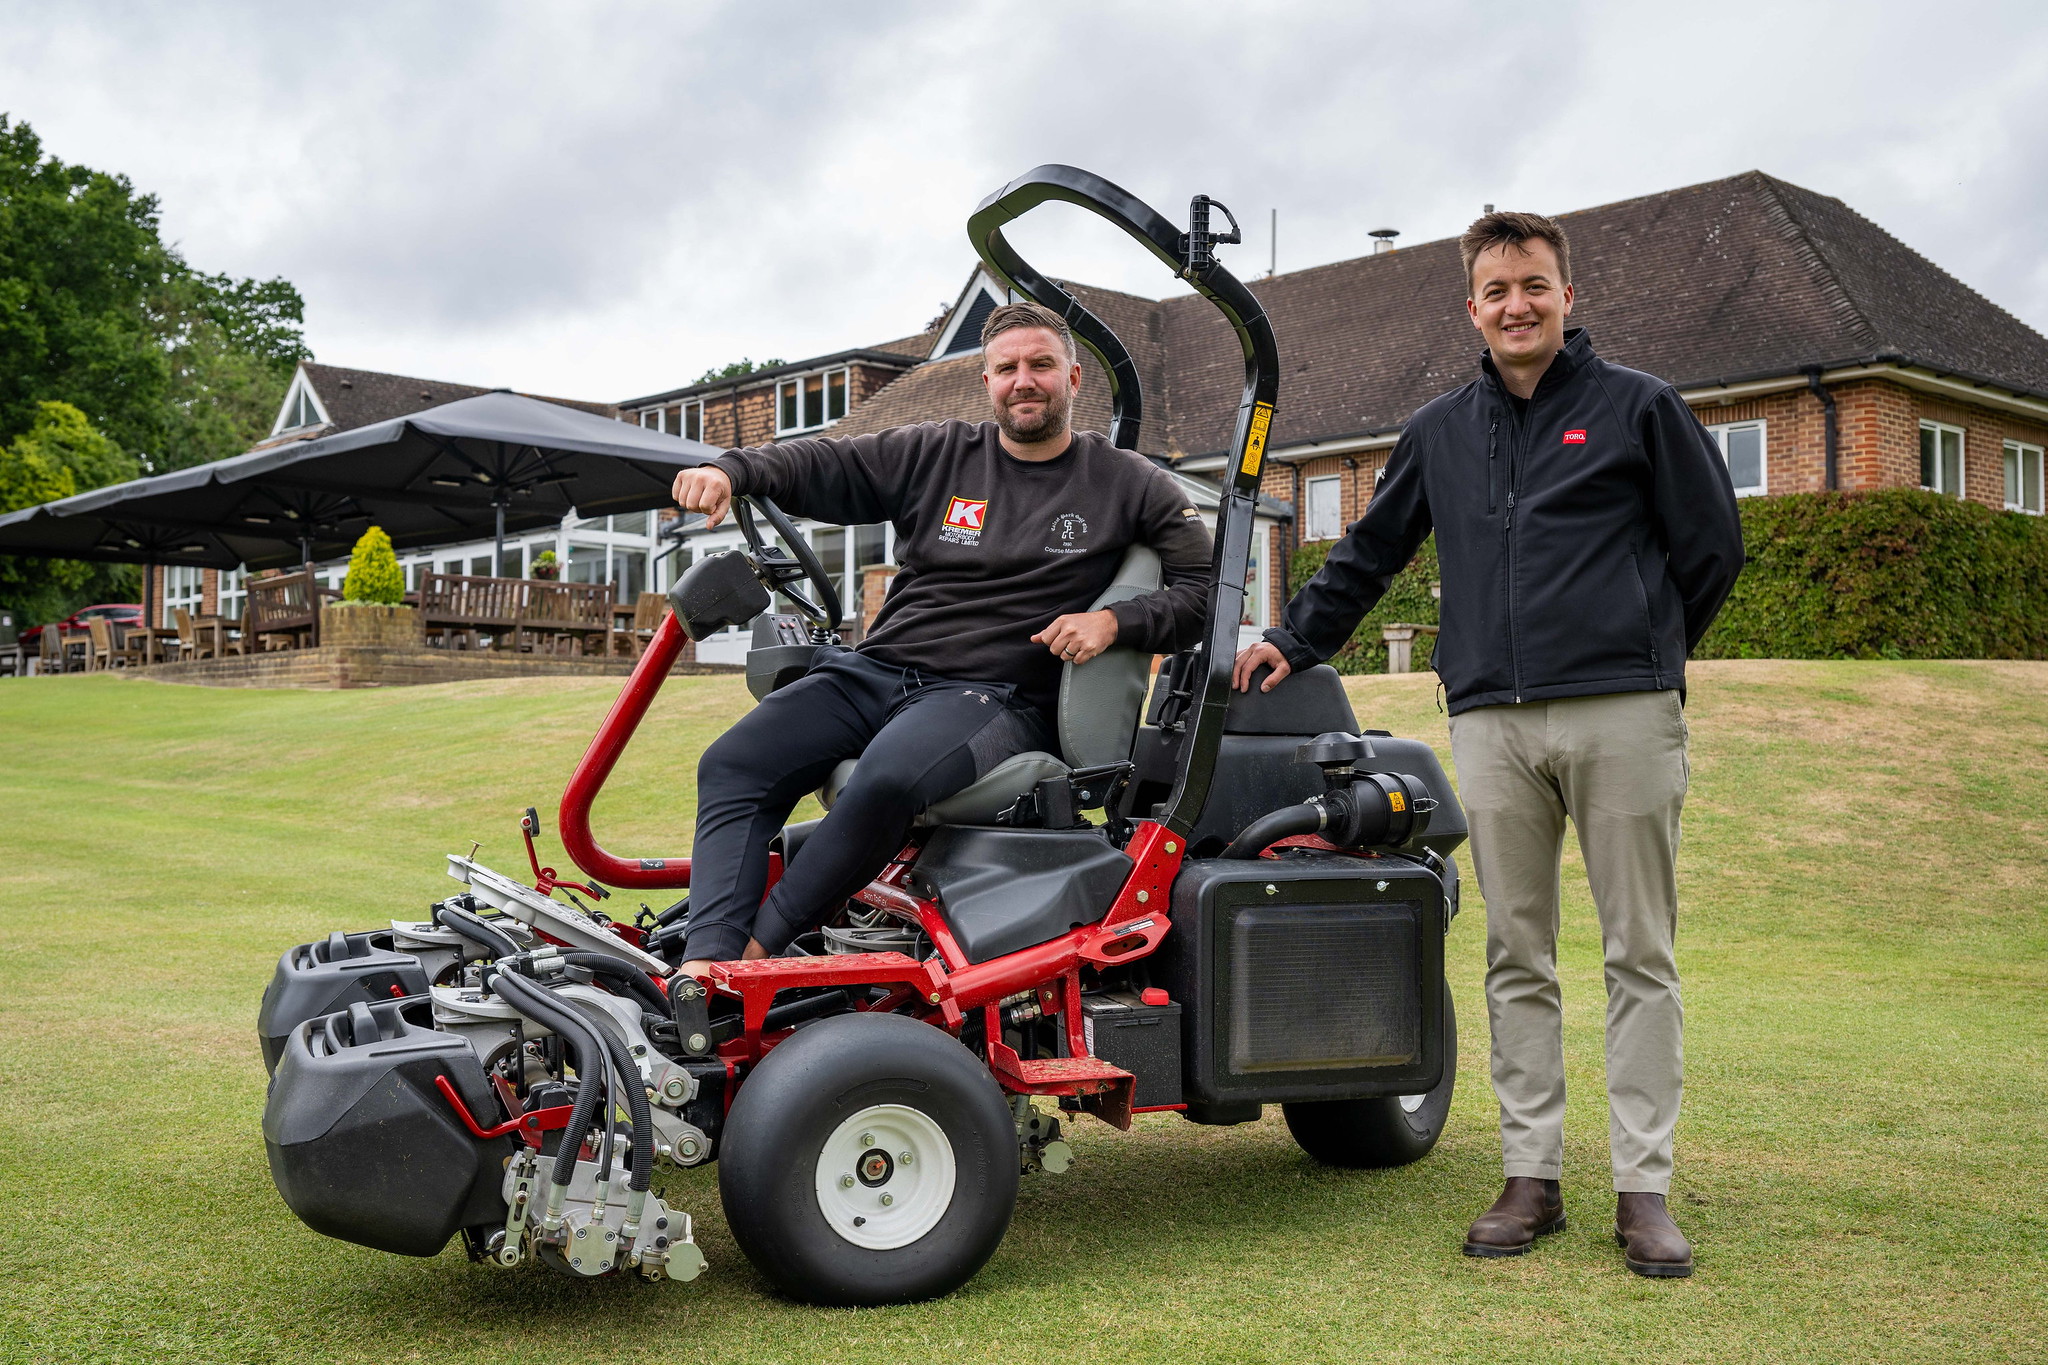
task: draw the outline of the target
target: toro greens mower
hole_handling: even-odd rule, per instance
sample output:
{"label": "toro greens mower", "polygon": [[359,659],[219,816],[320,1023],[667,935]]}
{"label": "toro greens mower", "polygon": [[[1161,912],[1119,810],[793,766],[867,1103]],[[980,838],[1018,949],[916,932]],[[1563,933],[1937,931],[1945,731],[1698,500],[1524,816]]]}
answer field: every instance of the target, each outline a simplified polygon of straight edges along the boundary
{"label": "toro greens mower", "polygon": [[[1137,370],[1116,334],[1010,247],[1003,225],[1044,202],[1061,200],[1100,215],[1136,239],[1219,310],[1242,346],[1245,379],[1219,518],[1204,638],[1160,667],[1126,648],[1065,668],[1055,753],[1022,753],[928,811],[885,872],[780,957],[715,965],[704,982],[677,973],[689,901],[615,920],[612,890],[687,889],[689,858],[614,856],[592,837],[590,807],[685,643],[733,623],[754,623],[748,682],[758,698],[795,679],[836,642],[841,607],[824,567],[772,502],[736,503],[748,547],[705,558],[677,581],[667,615],[566,787],[558,832],[584,882],[540,865],[535,812],[524,817],[531,883],[452,854],[447,869],[464,886],[422,918],[292,948],[280,961],[258,1022],[272,1081],[263,1126],[274,1180],[289,1206],[317,1232],[393,1253],[433,1256],[459,1233],[472,1258],[512,1268],[536,1261],[568,1275],[691,1279],[703,1268],[688,1215],[653,1192],[657,1170],[716,1162],[731,1234],[762,1273],[790,1296],[823,1304],[884,1304],[941,1295],[971,1278],[1004,1238],[1022,1173],[1067,1171],[1078,1115],[1128,1129],[1135,1113],[1172,1112],[1200,1124],[1243,1124],[1276,1103],[1304,1151],[1338,1167],[1395,1167],[1426,1155],[1445,1121],[1456,1071],[1455,1023],[1441,968],[1465,819],[1429,746],[1359,728],[1338,677],[1327,666],[1299,672],[1269,693],[1230,691],[1258,482],[1278,384],[1275,339],[1256,298],[1217,262],[1211,200],[1196,197],[1185,233],[1117,187],[1072,167],[1044,166],[990,196],[968,221],[975,247],[996,279],[1062,314],[1112,377],[1115,444],[1134,448],[1142,415]],[[1158,587],[1157,556],[1131,551],[1099,606]],[[770,860],[770,885],[819,824],[785,827]],[[819,794],[828,808],[855,765],[846,763]]]}

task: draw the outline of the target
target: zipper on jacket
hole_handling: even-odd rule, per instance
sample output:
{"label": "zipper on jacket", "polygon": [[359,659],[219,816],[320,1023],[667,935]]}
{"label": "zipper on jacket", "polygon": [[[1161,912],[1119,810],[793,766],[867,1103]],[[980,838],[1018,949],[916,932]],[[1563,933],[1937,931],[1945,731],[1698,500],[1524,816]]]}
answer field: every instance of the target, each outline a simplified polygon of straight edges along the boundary
{"label": "zipper on jacket", "polygon": [[1492,517],[1497,511],[1498,487],[1496,437],[1498,418],[1494,417],[1489,423],[1488,473],[1488,495],[1487,514]]}
{"label": "zipper on jacket", "polygon": [[[1504,522],[1504,569],[1506,586],[1512,686],[1517,704],[1522,701],[1521,679],[1515,611],[1515,581],[1512,530],[1517,480],[1517,456],[1525,439],[1527,426],[1533,424],[1513,415],[1511,407],[1512,438],[1510,442],[1506,475],[1506,514]],[[1528,415],[1533,416],[1533,393],[1528,403]]]}

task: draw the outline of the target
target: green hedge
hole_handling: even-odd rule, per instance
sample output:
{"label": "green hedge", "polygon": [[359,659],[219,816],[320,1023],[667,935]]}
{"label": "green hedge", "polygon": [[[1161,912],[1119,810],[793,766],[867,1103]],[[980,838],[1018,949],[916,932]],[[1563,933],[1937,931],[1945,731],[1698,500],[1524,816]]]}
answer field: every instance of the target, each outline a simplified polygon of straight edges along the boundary
{"label": "green hedge", "polygon": [[[1801,494],[1741,501],[1747,565],[1695,658],[2048,658],[2048,519],[2007,512],[1918,490],[1895,489],[1853,494]],[[1433,537],[1331,663],[1342,673],[1385,672],[1387,657],[1379,626],[1394,621],[1437,624],[1438,608],[1429,586],[1439,576]],[[1292,559],[1293,585],[1300,586],[1320,567],[1333,541],[1301,546]],[[1413,667],[1428,668],[1432,639],[1417,639]]]}
{"label": "green hedge", "polygon": [[1744,500],[1741,506],[1747,565],[1728,602],[1695,655],[1704,658],[2048,658],[2048,521],[1917,490],[1894,489],[1854,494],[1804,494]]}
{"label": "green hedge", "polygon": [[[1364,619],[1353,636],[1329,662],[1342,674],[1384,673],[1387,669],[1387,648],[1381,636],[1381,626],[1393,622],[1437,625],[1439,605],[1430,588],[1439,577],[1434,536],[1426,539],[1413,562],[1391,582],[1388,592]],[[1291,561],[1291,583],[1297,591],[1321,566],[1334,540],[1306,543],[1296,550]],[[1411,666],[1416,672],[1429,669],[1436,636],[1420,636],[1413,642]]]}

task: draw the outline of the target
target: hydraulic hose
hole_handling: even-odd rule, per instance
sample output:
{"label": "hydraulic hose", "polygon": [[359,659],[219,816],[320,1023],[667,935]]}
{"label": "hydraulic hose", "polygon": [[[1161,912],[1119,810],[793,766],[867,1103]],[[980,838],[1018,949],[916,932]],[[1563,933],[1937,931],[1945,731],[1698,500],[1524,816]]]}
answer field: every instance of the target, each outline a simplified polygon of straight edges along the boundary
{"label": "hydraulic hose", "polygon": [[487,985],[515,1008],[557,1033],[574,1053],[580,1083],[551,1173],[552,1184],[567,1189],[576,1163],[576,1151],[592,1125],[601,1095],[606,1089],[607,1050],[584,1016],[571,1011],[564,1003],[538,985],[512,972],[500,970],[492,974]]}
{"label": "hydraulic hose", "polygon": [[1255,820],[1242,831],[1223,852],[1221,857],[1236,859],[1255,859],[1275,841],[1290,836],[1317,833],[1323,826],[1325,814],[1318,805],[1303,803],[1276,810]]}
{"label": "hydraulic hose", "polygon": [[433,911],[435,922],[482,949],[487,957],[497,959],[513,956],[521,951],[520,945],[504,932],[470,911],[444,903],[437,903]]}
{"label": "hydraulic hose", "polygon": [[[638,1066],[624,1038],[609,1020],[593,1012],[583,1015],[603,1042],[619,1074],[620,1088],[624,1090],[633,1131],[633,1167],[628,1185],[630,1191],[646,1191],[650,1186],[654,1154],[654,1137],[651,1118],[651,1106],[645,1086],[640,1081]],[[565,1008],[576,1008],[564,1001]]]}
{"label": "hydraulic hose", "polygon": [[561,960],[572,965],[586,968],[609,983],[615,982],[622,986],[648,1009],[665,1018],[669,1016],[670,1004],[667,996],[649,975],[634,965],[601,953],[572,951],[561,953]]}

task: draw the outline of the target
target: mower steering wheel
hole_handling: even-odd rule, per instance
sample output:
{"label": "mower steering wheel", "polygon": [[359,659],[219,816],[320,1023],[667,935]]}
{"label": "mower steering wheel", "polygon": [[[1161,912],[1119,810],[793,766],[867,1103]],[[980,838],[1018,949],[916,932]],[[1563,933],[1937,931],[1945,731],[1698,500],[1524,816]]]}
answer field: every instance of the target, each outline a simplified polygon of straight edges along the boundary
{"label": "mower steering wheel", "polygon": [[[835,633],[843,618],[843,607],[835,584],[813,549],[776,504],[764,495],[735,496],[732,509],[756,562],[772,589],[787,598],[813,626]],[[795,556],[763,537],[753,515],[757,508]],[[793,586],[807,579],[816,593],[816,603]]]}

